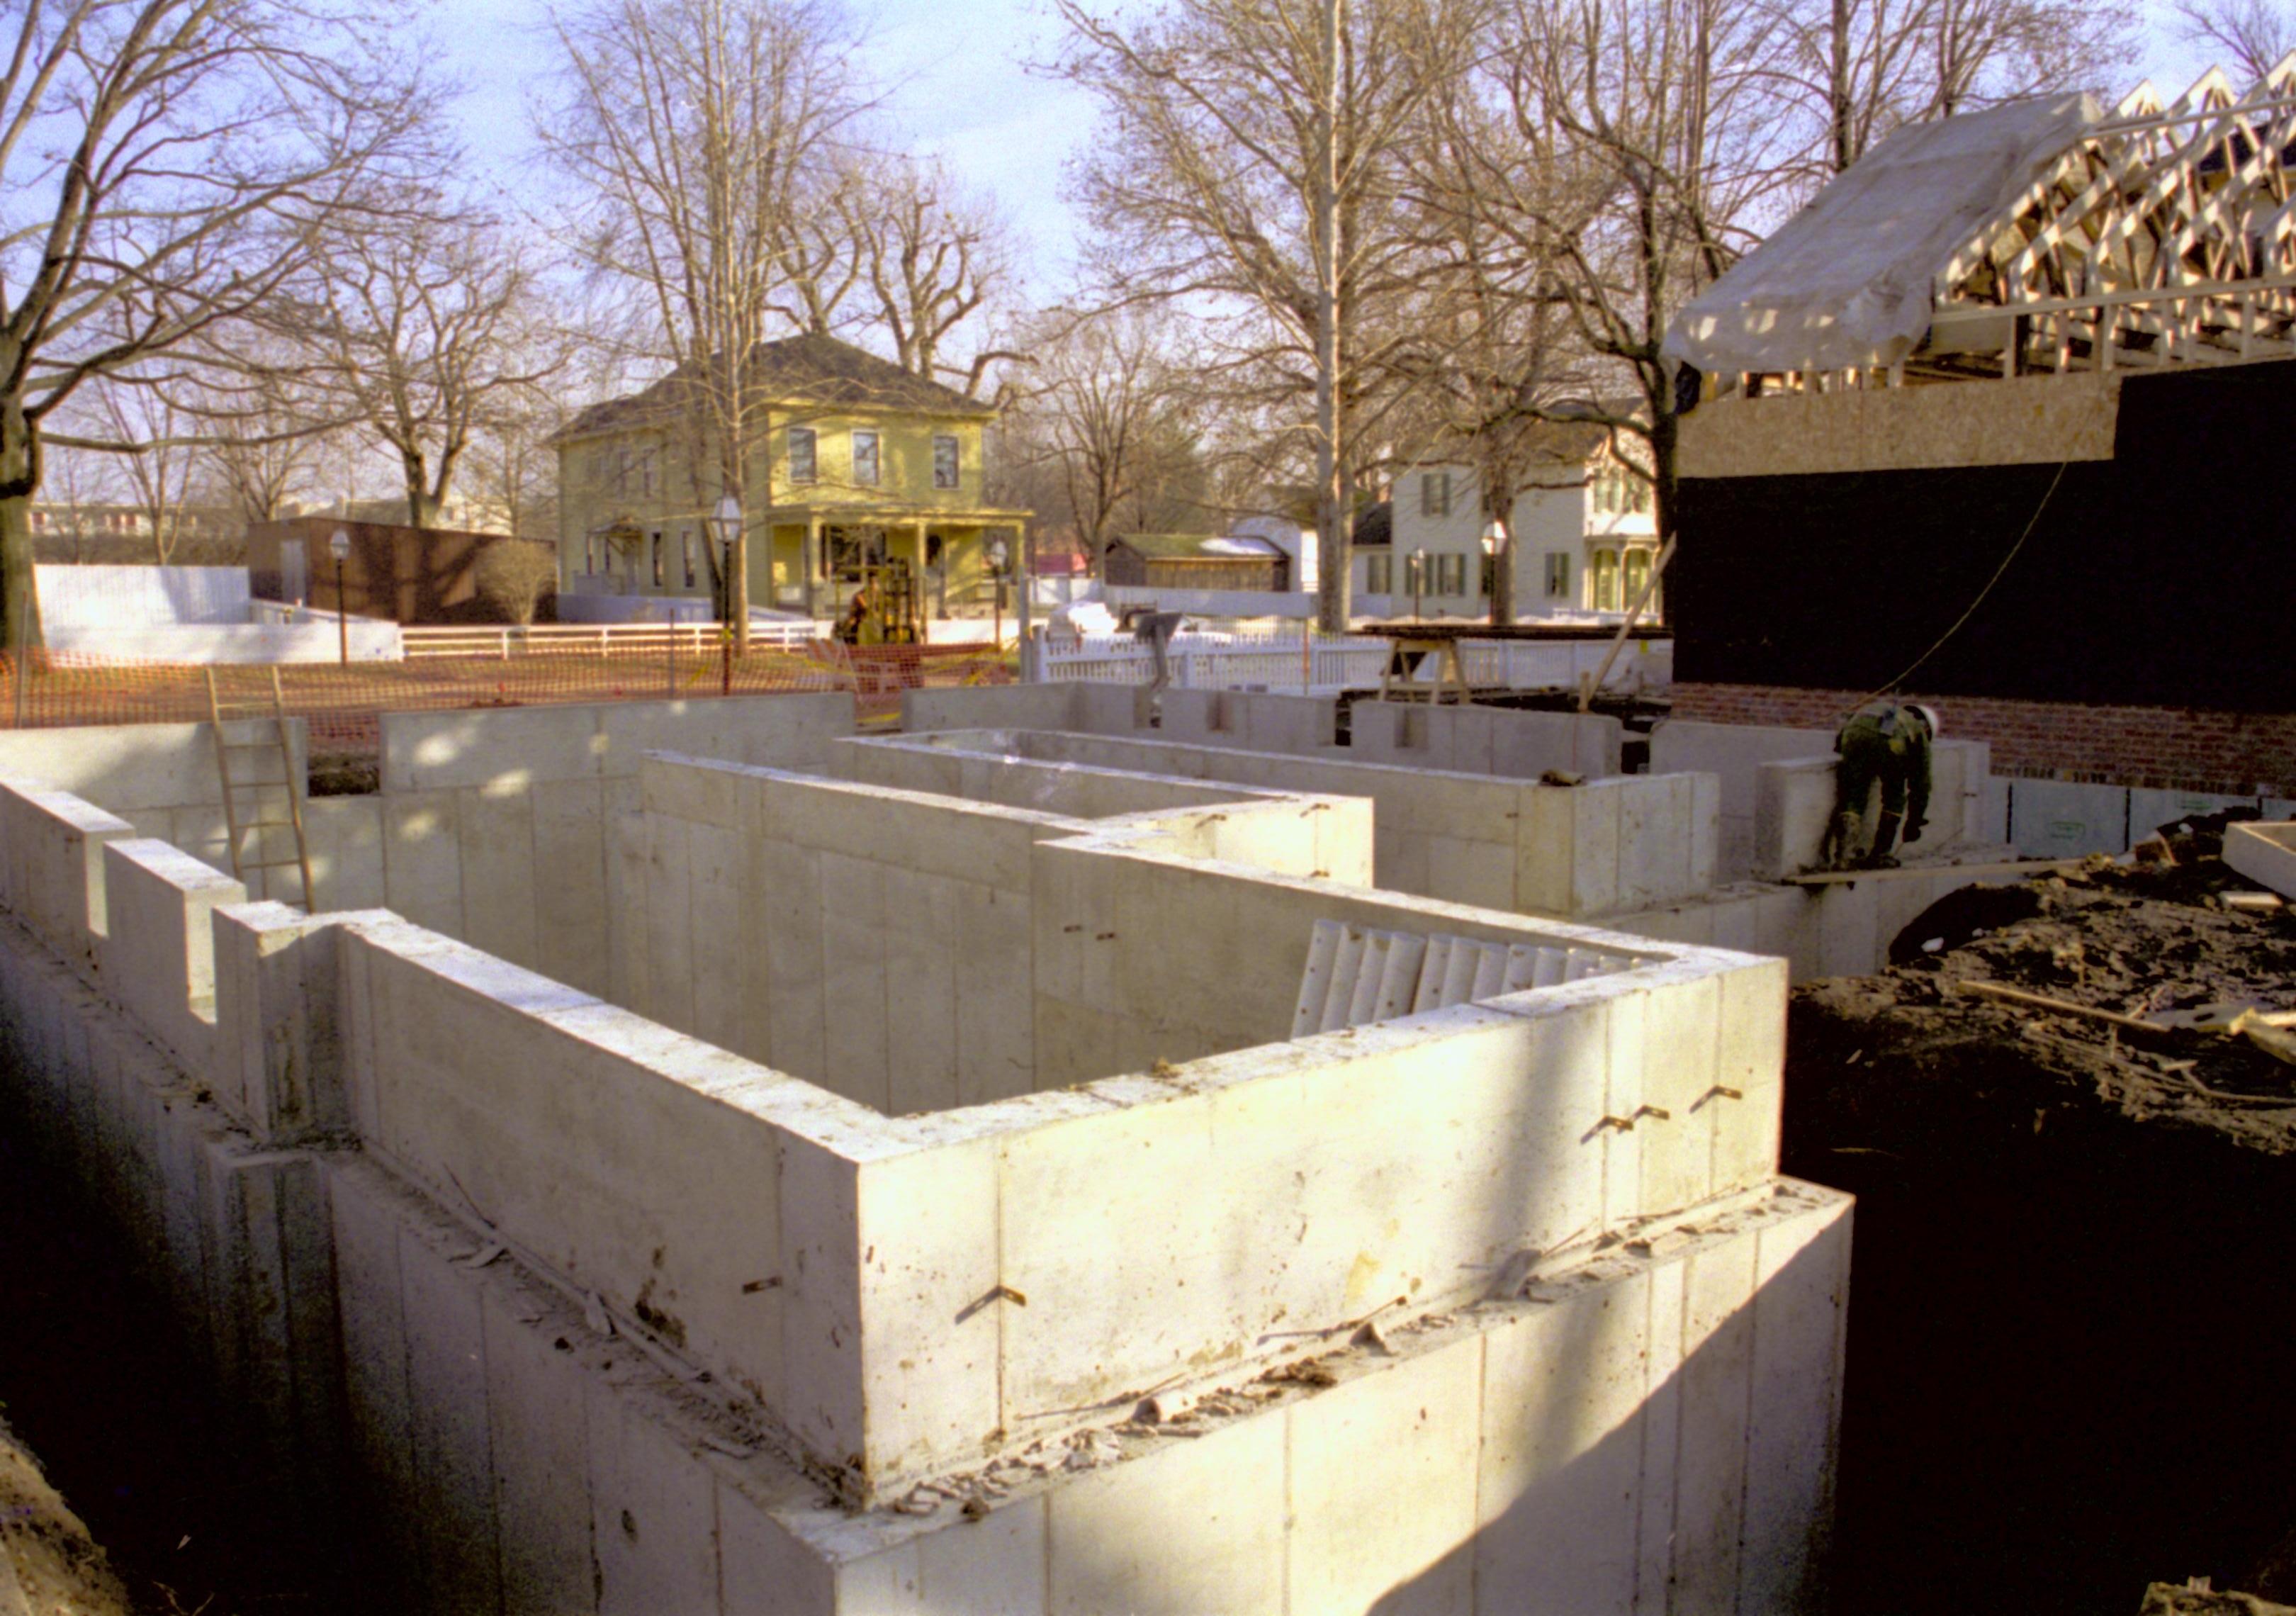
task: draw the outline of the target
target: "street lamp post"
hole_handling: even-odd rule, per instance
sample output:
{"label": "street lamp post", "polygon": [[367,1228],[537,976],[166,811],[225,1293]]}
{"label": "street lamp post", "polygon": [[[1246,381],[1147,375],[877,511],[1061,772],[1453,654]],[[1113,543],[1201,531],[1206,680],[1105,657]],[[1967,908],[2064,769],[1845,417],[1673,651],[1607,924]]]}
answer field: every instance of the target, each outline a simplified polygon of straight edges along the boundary
{"label": "street lamp post", "polygon": [[1481,533],[1480,541],[1485,555],[1492,560],[1489,612],[1489,622],[1496,627],[1507,619],[1502,618],[1503,570],[1512,563],[1507,553],[1507,530],[1503,521],[1495,516],[1488,522]]}
{"label": "street lamp post", "polygon": [[348,605],[345,589],[345,565],[352,545],[347,529],[338,527],[329,538],[329,548],[335,563],[339,628],[339,654],[341,666],[348,667]]}
{"label": "street lamp post", "polygon": [[730,492],[722,495],[709,521],[720,547],[721,649],[721,693],[730,695],[734,639],[731,557],[735,545],[742,537],[742,512],[739,499]]}
{"label": "street lamp post", "polygon": [[1001,616],[1004,595],[1005,570],[1010,556],[1009,543],[1001,533],[989,537],[986,546],[986,554],[994,580],[992,638],[995,644],[1001,649]]}
{"label": "street lamp post", "polygon": [[1407,559],[1413,601],[1413,620],[1417,621],[1422,614],[1422,603],[1427,553],[1423,546],[1414,549]]}

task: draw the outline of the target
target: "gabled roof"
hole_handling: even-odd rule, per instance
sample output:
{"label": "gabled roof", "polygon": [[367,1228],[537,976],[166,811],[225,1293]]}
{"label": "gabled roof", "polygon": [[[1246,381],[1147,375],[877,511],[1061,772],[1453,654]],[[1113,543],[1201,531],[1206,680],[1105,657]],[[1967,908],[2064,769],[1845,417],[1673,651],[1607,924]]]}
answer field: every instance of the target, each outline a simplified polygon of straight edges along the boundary
{"label": "gabled roof", "polygon": [[[917,375],[865,350],[830,336],[810,333],[757,345],[748,362],[750,381],[768,399],[780,405],[948,416],[994,417],[995,406]],[[684,410],[690,382],[684,373],[674,373],[636,393],[588,406],[556,435],[560,440],[676,418]]]}
{"label": "gabled roof", "polygon": [[1267,539],[1251,536],[1225,536],[1175,534],[1121,534],[1111,540],[1151,559],[1210,562],[1279,559],[1288,554]]}

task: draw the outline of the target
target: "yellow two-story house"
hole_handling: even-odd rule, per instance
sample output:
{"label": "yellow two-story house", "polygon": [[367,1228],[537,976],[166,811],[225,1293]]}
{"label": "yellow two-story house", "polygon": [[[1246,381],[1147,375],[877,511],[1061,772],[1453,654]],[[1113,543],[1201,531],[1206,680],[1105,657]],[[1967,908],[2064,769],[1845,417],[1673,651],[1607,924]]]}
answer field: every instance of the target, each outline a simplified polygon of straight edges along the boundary
{"label": "yellow two-story house", "polygon": [[[988,612],[995,587],[988,554],[992,537],[1004,537],[1008,575],[1017,567],[1026,510],[991,507],[984,496],[983,436],[996,410],[836,339],[809,334],[759,345],[750,355],[749,381],[762,406],[750,431],[743,513],[750,603],[831,617],[866,582],[905,575],[927,617]],[[714,441],[674,376],[637,393],[586,408],[554,439],[560,459],[562,589],[568,594],[613,594],[710,598],[709,515],[721,496]]]}

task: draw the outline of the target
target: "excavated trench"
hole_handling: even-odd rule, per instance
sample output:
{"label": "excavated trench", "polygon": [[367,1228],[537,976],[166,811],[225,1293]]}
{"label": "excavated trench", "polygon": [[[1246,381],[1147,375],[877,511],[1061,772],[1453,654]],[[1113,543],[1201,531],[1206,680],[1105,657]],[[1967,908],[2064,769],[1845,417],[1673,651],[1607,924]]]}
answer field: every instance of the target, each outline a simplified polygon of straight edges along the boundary
{"label": "excavated trench", "polygon": [[1983,980],[2137,1017],[2230,1001],[2296,1006],[2296,918],[2226,910],[2217,895],[2244,885],[2187,837],[2175,867],[2093,869],[2023,887],[1956,893],[1908,929],[1887,972],[1798,988],[1790,1012],[1784,1170],[1857,1195],[1834,1584],[1839,1612],[2136,1611],[2147,1584],[2200,1575],[2268,1597],[2296,1600],[2296,1068],[2240,1032],[2145,1030],[1966,995],[1959,984]]}
{"label": "excavated trench", "polygon": [[0,1446],[0,1528],[37,1534],[20,1557],[70,1589],[71,1604],[34,1604],[38,1616],[66,1609],[94,1616],[383,1616],[362,1591],[375,1586],[365,1550],[347,1536],[348,1522],[266,1480],[263,1468],[157,1298],[130,1274],[98,1210],[25,1150],[21,1136],[0,1127],[0,1411],[45,1475]]}

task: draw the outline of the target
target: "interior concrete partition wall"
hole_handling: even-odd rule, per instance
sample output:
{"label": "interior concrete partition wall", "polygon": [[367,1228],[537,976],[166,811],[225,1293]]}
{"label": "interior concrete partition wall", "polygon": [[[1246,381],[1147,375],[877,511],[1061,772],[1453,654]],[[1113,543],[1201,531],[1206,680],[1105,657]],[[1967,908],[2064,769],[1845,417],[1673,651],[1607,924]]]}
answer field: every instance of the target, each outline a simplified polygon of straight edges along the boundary
{"label": "interior concrete partition wall", "polygon": [[1036,1088],[1036,842],[1087,833],[1099,823],[1183,856],[1369,885],[1370,805],[1074,767],[1052,768],[862,740],[837,745],[836,767],[876,776],[865,783],[660,754],[645,761],[642,815],[623,825],[625,913],[615,964],[616,1000],[661,1022],[802,1077],[889,1114],[944,1110]]}
{"label": "interior concrete partition wall", "polygon": [[1477,705],[1444,705],[1427,702],[1357,701],[1350,713],[1351,750],[1364,760],[1536,781],[1550,770],[1591,777],[1616,775],[1620,770],[1624,728],[1620,719],[1602,715],[1519,710]]}
{"label": "interior concrete partition wall", "polygon": [[1718,792],[1712,777],[1696,775],[1613,776],[1565,788],[1493,776],[1358,761],[1343,752],[1312,758],[1134,738],[1037,732],[950,731],[916,738],[924,745],[988,758],[1017,756],[1043,763],[1144,772],[1255,787],[1366,799],[1374,804],[1376,881],[1386,890],[1532,915],[1594,919],[1630,914],[1703,895],[1713,884]]}
{"label": "interior concrete partition wall", "polygon": [[[212,725],[200,724],[136,725],[0,730],[0,775],[68,792],[127,822],[144,837],[168,843],[224,872],[232,868],[222,779]],[[241,822],[286,817],[286,792],[276,751],[227,752]],[[299,718],[288,720],[289,760],[284,777],[299,794],[308,775],[306,726]],[[271,746],[279,734],[273,719],[227,721],[223,739],[235,745]],[[256,894],[302,898],[298,872],[251,871],[250,884]],[[242,848],[267,860],[293,856],[291,841],[275,830],[246,836]]]}
{"label": "interior concrete partition wall", "polygon": [[[1685,949],[1611,977],[933,1116],[890,1120],[402,923],[347,924],[343,954],[352,1112],[370,1149],[437,1195],[758,1397],[815,1456],[872,1495],[985,1454],[1110,1398],[1264,1355],[1273,1330],[1319,1331],[1390,1297],[1423,1309],[1480,1293],[1512,1252],[1662,1215],[1767,1179],[1775,1148],[1784,972],[1776,963]],[[1148,868],[1149,856],[1078,850],[1121,880]],[[1463,911],[1441,921],[1520,935],[1529,929]],[[1124,925],[1123,894],[1091,906]]]}
{"label": "interior concrete partition wall", "polygon": [[319,909],[383,907],[595,994],[610,992],[615,915],[623,906],[611,826],[618,816],[637,811],[639,760],[649,747],[806,769],[824,766],[831,742],[855,730],[850,695],[828,693],[382,715],[381,792],[312,800],[306,811]]}
{"label": "interior concrete partition wall", "polygon": [[1614,775],[1620,770],[1623,726],[1616,718],[1476,706],[1440,707],[1423,703],[1355,701],[1350,710],[1350,745],[1337,746],[1338,698],[1253,692],[1167,689],[1151,704],[1141,687],[1071,683],[904,693],[901,728],[910,735],[959,729],[1041,730],[1135,737],[1312,758],[1382,763],[1535,780],[1552,768],[1586,775]]}

